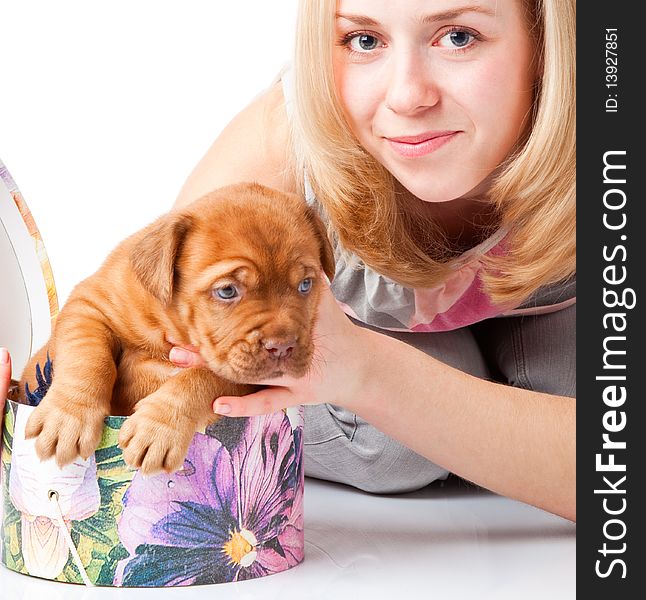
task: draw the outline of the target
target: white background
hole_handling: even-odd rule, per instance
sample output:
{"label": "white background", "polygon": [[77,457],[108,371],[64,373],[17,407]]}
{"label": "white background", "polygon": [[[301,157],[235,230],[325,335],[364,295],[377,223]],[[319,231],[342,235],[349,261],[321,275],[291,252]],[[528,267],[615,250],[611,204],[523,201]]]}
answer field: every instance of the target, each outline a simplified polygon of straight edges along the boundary
{"label": "white background", "polygon": [[283,65],[291,60],[297,0],[246,0],[238,2],[207,0],[0,0],[0,157],[16,181],[40,229],[51,261],[61,306],[75,284],[94,272],[116,243],[170,209],[188,175],[230,119],[271,83]]}

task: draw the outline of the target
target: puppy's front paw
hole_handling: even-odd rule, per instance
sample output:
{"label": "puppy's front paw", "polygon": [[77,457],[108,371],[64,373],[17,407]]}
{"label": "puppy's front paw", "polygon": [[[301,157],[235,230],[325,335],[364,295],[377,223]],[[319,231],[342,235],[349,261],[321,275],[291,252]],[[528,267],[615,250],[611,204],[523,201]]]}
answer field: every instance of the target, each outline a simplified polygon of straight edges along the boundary
{"label": "puppy's front paw", "polygon": [[186,418],[180,419],[170,424],[155,415],[159,411],[137,409],[133,415],[127,418],[120,430],[118,443],[122,449],[125,462],[131,467],[140,470],[143,475],[151,475],[164,471],[171,473],[178,471],[182,468],[191,441],[196,431],[196,424]]}
{"label": "puppy's front paw", "polygon": [[85,459],[92,455],[100,442],[102,435],[105,415],[94,406],[80,405],[52,387],[48,392],[45,399],[34,410],[26,423],[25,434],[26,439],[36,438],[35,449],[38,456],[42,461],[55,457],[56,464],[61,468],[70,463],[80,456]]}

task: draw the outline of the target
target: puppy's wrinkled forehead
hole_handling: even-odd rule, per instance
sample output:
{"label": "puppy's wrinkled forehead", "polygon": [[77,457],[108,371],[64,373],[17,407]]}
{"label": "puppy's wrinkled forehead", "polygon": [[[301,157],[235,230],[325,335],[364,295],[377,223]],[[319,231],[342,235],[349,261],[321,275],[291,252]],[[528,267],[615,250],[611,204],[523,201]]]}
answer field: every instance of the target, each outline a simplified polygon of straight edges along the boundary
{"label": "puppy's wrinkled forehead", "polygon": [[190,243],[185,245],[186,252],[183,258],[196,276],[199,272],[204,278],[213,280],[230,273],[256,287],[266,281],[274,285],[288,281],[290,286],[299,278],[315,276],[321,266],[319,242],[303,202],[282,194],[268,194],[265,187],[256,192],[253,186],[246,186],[242,191],[226,194],[226,189],[217,197],[195,206],[193,227],[189,234]]}

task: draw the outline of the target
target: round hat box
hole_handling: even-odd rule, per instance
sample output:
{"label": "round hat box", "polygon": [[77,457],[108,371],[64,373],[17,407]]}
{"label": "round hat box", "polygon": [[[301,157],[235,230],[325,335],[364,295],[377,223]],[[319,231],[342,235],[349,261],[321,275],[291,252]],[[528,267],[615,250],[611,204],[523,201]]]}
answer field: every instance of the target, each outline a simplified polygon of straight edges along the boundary
{"label": "round hat box", "polygon": [[[119,430],[127,417],[107,416],[101,441],[94,455],[86,460],[80,459],[60,470],[52,459],[41,463],[35,453],[34,440],[25,440],[25,423],[34,407],[16,402],[11,393],[5,404],[1,454],[2,498],[1,561],[9,570],[62,582],[104,586],[158,587],[224,583],[256,578],[284,571],[302,562],[304,554],[303,518],[302,407],[254,418],[225,418],[195,435],[182,469],[170,475],[165,473],[145,478],[125,464],[117,441]],[[13,378],[18,380],[31,354],[48,340],[58,308],[54,282],[42,240],[25,202],[4,165],[0,163],[0,344],[9,348],[13,359]],[[38,365],[39,391],[46,392],[56,365]]]}

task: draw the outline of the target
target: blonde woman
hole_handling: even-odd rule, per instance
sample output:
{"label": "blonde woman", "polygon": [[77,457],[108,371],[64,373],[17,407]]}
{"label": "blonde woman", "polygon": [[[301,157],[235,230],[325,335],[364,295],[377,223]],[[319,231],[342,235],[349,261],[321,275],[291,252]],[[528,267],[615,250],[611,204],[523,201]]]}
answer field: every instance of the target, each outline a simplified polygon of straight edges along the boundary
{"label": "blonde woman", "polygon": [[[232,416],[253,415],[305,403],[305,474],[376,492],[407,492],[454,473],[491,490],[575,520],[575,389],[574,0],[301,0],[295,61],[282,77],[229,124],[187,180],[176,205],[186,205],[216,187],[247,179],[301,195],[326,218],[336,253],[337,275],[322,297],[317,328],[316,364],[309,375],[299,380],[283,378],[260,382],[271,387],[244,398],[217,398],[214,411]],[[197,349],[175,347],[170,359],[183,366],[201,364]]]}

